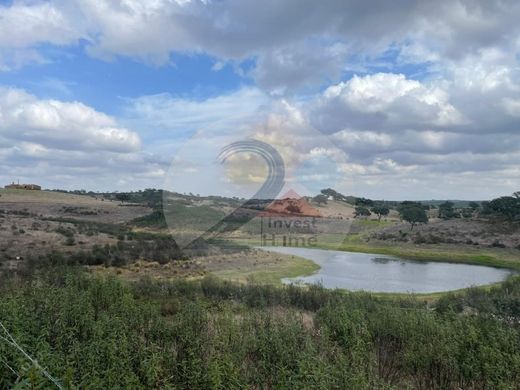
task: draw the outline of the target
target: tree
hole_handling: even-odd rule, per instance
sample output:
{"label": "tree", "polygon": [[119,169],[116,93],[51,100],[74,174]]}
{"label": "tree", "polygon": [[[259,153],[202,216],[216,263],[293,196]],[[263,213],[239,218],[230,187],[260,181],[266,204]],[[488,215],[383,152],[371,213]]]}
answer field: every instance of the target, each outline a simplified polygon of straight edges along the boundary
{"label": "tree", "polygon": [[327,196],[323,194],[319,194],[313,198],[313,201],[317,203],[318,205],[323,204],[327,204],[328,200],[328,198]]}
{"label": "tree", "polygon": [[473,216],[474,210],[471,208],[463,208],[461,211],[460,216],[462,216],[464,218],[471,218]]}
{"label": "tree", "polygon": [[402,202],[398,209],[401,219],[411,224],[411,231],[414,227],[417,223],[428,223],[428,217],[426,211],[421,203],[415,202],[406,201]]}
{"label": "tree", "polygon": [[367,207],[368,206],[373,206],[374,204],[374,202],[370,199],[365,198],[361,197],[362,198],[356,198],[355,205],[358,206],[363,206]]}
{"label": "tree", "polygon": [[382,216],[386,216],[389,214],[390,210],[389,208],[383,205],[378,205],[371,208],[371,211],[378,216],[378,221],[380,221]]}
{"label": "tree", "polygon": [[439,205],[438,217],[444,219],[449,219],[456,218],[460,217],[459,213],[454,209],[454,203],[449,201],[447,201]]}
{"label": "tree", "polygon": [[334,200],[339,201],[345,201],[347,200],[345,196],[342,194],[330,188],[325,189],[321,190],[321,194],[322,194],[328,198],[328,197],[332,197]]}
{"label": "tree", "polygon": [[130,195],[126,193],[119,193],[115,195],[116,199],[122,202],[123,203],[130,200]]}
{"label": "tree", "polygon": [[520,218],[520,198],[510,196],[501,197],[493,200],[487,205],[487,211],[493,214],[504,217],[510,221]]}
{"label": "tree", "polygon": [[470,209],[472,209],[474,211],[478,210],[480,207],[479,203],[478,203],[474,201],[470,201],[468,205]]}
{"label": "tree", "polygon": [[371,215],[371,213],[369,209],[365,207],[363,207],[359,206],[355,208],[355,214],[354,212],[355,217],[364,216],[366,216],[367,217]]}
{"label": "tree", "polygon": [[328,197],[334,197],[337,193],[336,191],[330,188],[326,188],[328,189],[323,189],[319,192],[322,192],[320,193]]}

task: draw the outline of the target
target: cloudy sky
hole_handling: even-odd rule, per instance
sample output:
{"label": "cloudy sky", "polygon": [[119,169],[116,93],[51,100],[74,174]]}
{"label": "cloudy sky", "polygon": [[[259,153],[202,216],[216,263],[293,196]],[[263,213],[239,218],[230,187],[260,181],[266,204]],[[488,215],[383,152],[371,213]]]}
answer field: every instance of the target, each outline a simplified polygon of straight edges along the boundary
{"label": "cloudy sky", "polygon": [[[173,167],[191,177],[191,183],[204,183],[213,174],[190,165],[182,156],[200,155],[213,161],[210,149],[248,136],[270,143],[280,151],[290,173],[287,181],[310,191],[330,186],[348,194],[389,199],[426,199],[439,198],[486,199],[520,190],[520,2],[513,0],[365,1],[357,0],[63,0],[0,0],[0,137],[1,185],[14,180],[41,183],[44,187],[95,190],[132,190],[166,185]],[[238,161],[241,173],[229,166],[221,183],[249,178],[253,183],[262,181],[262,166],[256,159],[243,157]],[[226,188],[212,182],[199,192],[226,193]]]}

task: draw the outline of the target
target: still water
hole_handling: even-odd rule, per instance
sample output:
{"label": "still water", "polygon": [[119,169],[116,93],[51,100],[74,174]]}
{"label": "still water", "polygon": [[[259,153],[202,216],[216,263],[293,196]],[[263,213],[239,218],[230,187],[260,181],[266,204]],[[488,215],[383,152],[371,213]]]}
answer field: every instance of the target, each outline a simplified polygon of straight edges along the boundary
{"label": "still water", "polygon": [[261,247],[265,250],[307,258],[318,264],[321,268],[318,272],[310,276],[282,279],[283,283],[299,283],[314,284],[319,283],[327,288],[341,288],[351,290],[362,290],[375,292],[416,293],[426,293],[447,291],[498,282],[507,278],[514,271],[484,266],[451,263],[447,262],[422,262],[402,259],[390,256],[340,251],[291,247]]}

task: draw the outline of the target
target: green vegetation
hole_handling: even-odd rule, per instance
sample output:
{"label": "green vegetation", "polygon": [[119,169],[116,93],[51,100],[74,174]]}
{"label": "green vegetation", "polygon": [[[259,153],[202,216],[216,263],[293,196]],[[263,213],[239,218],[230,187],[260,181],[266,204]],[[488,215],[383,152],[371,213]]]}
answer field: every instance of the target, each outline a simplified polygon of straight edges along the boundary
{"label": "green vegetation", "polygon": [[474,201],[470,201],[468,204],[468,207],[473,211],[475,211],[479,209],[480,207],[479,203],[478,203]]}
{"label": "green vegetation", "polygon": [[238,265],[232,269],[211,272],[213,275],[226,280],[243,283],[247,282],[252,283],[257,283],[273,285],[281,285],[281,279],[294,277],[311,275],[321,269],[317,264],[310,260],[291,256],[287,256],[277,262],[275,266],[269,265],[264,267],[260,266],[253,267],[245,265]]}
{"label": "green vegetation", "polygon": [[131,222],[136,226],[141,227],[151,227],[160,229],[167,228],[166,220],[164,214],[162,210],[156,210],[151,213],[147,215],[135,219]]}
{"label": "green vegetation", "polygon": [[[451,293],[421,295],[353,293],[310,286],[281,286],[280,278],[312,274],[320,267],[308,260],[288,256],[266,260],[260,254],[244,260],[239,243],[258,244],[258,235],[244,230],[230,237],[229,247],[213,239],[211,271],[218,278],[160,281],[146,279],[130,282],[123,279],[133,263],[141,272],[157,261],[157,272],[172,271],[163,280],[177,277],[169,263],[173,258],[178,269],[191,265],[166,231],[166,220],[181,232],[188,229],[203,231],[224,216],[224,209],[242,201],[238,199],[175,194],[165,198],[163,214],[163,191],[153,189],[131,193],[103,194],[104,199],[117,199],[123,203],[112,206],[121,211],[143,204],[152,207],[149,214],[127,222],[105,223],[46,214],[30,224],[36,214],[25,209],[0,211],[4,219],[15,215],[21,217],[4,225],[20,239],[34,234],[46,224],[53,236],[62,235],[64,251],[25,257],[17,269],[3,268],[0,292],[0,388],[52,388],[52,382],[42,373],[44,368],[66,388],[346,388],[351,389],[458,388],[501,389],[516,388],[520,382],[520,277],[513,277],[504,283]],[[484,246],[432,243],[427,234],[420,235],[430,224],[412,232],[394,219],[395,211],[389,221],[354,220],[350,235],[320,234],[318,247],[390,255],[416,260],[460,262],[520,269],[518,249],[490,244]],[[498,222],[507,235],[517,223],[518,196],[478,204],[438,203],[440,218],[453,221],[440,221],[441,226],[472,223],[456,216]],[[348,197],[328,188],[313,201],[326,206],[328,197],[355,205],[382,218],[395,208],[412,227],[427,220],[426,205],[416,202],[387,202]],[[98,211],[75,205],[64,207],[60,211],[80,216],[96,216]],[[122,279],[103,276],[104,267],[86,267],[92,274],[77,265],[105,265],[112,271]],[[79,192],[75,197],[84,200],[100,194]],[[263,204],[256,200],[247,207],[262,209]],[[13,345],[14,340],[34,361]],[[47,201],[48,193],[34,195]],[[92,235],[98,242],[84,244]],[[52,193],[57,198],[73,195]],[[471,227],[472,239],[479,232]],[[393,242],[384,240],[393,234]]]}
{"label": "green vegetation", "polygon": [[362,198],[356,198],[355,203],[356,206],[360,206],[369,207],[374,205],[374,201],[373,200],[361,197]]}
{"label": "green vegetation", "polygon": [[504,218],[510,222],[515,221],[520,219],[520,197],[512,196],[505,196],[492,200],[491,202],[487,202],[483,211],[484,214],[492,215]]}
{"label": "green vegetation", "polygon": [[356,202],[354,197],[348,197],[330,188],[328,188],[326,189],[321,190],[321,194],[327,197],[331,197],[336,201],[343,201],[348,203],[352,202]]}
{"label": "green vegetation", "polygon": [[115,198],[119,201],[123,203],[129,201],[130,201],[131,198],[129,194],[125,193],[117,193],[116,195],[115,193]]}
{"label": "green vegetation", "polygon": [[380,221],[383,216],[387,216],[390,212],[390,209],[387,207],[383,205],[377,205],[371,208],[371,212],[377,215],[378,217],[378,221]]}
{"label": "green vegetation", "polygon": [[[94,245],[91,250],[80,250],[73,253],[65,254],[58,251],[28,257],[24,268],[31,268],[35,266],[48,264],[53,265],[88,265],[121,266],[132,263],[138,260],[155,261],[164,264],[172,260],[185,260],[186,257],[179,248],[175,241],[168,235],[155,233],[128,231],[122,231],[118,236],[117,244]],[[73,235],[66,235],[65,245],[70,246],[74,246],[76,242]],[[64,229],[63,232],[71,232]]]}
{"label": "green vegetation", "polygon": [[456,218],[460,217],[460,215],[454,208],[454,203],[449,201],[447,201],[439,205],[438,217],[442,219],[449,219]]}
{"label": "green vegetation", "polygon": [[417,202],[406,201],[402,202],[398,209],[401,219],[409,223],[410,225],[410,229],[413,230],[414,226],[419,223],[428,223],[428,217],[424,207],[421,203]]}
{"label": "green vegetation", "polygon": [[141,204],[146,205],[151,208],[158,209],[162,207],[163,199],[163,190],[149,188],[149,189],[142,190],[133,192],[121,193],[102,193],[98,194],[90,193],[88,194],[95,195],[102,195],[104,198],[109,199],[117,200],[121,202],[125,202]]}
{"label": "green vegetation", "polygon": [[355,217],[367,217],[371,215],[371,213],[369,209],[365,207],[361,206],[357,206],[356,208],[355,206],[355,211],[354,213]]}
{"label": "green vegetation", "polygon": [[0,330],[0,388],[51,388],[52,384],[22,352],[6,342],[8,332],[22,349],[65,388],[310,388],[389,389],[418,388],[440,389],[457,388],[515,388],[520,382],[520,278],[514,278],[497,287],[448,295],[429,305],[412,297],[383,299],[367,294],[330,291],[317,287],[305,289],[289,286],[281,288],[256,285],[238,285],[215,280],[159,282],[149,280],[127,283],[111,278],[93,277],[73,269],[59,267],[27,280],[17,278],[4,280],[0,287],[0,320],[6,331]]}
{"label": "green vegetation", "polygon": [[326,195],[322,194],[319,194],[314,197],[311,199],[319,205],[321,204],[326,205],[328,202],[328,198]]}
{"label": "green vegetation", "polygon": [[188,206],[177,203],[167,206],[165,210],[165,217],[168,222],[171,229],[177,229],[181,231],[186,228],[204,231],[218,222],[225,217],[225,213],[208,206]]}

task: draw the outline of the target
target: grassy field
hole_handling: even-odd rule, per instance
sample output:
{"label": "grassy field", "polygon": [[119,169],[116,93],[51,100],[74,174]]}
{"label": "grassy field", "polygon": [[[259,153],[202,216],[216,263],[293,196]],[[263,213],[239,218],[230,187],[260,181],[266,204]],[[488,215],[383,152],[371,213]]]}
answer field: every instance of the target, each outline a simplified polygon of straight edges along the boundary
{"label": "grassy field", "polygon": [[[50,191],[37,191],[31,190],[9,189],[4,189],[0,188],[0,202],[14,202],[18,203],[31,202],[58,203],[67,203],[76,205],[87,204],[91,205],[99,202],[92,196],[79,195]],[[112,203],[110,201],[106,204]]]}
{"label": "grassy field", "polygon": [[222,270],[212,271],[212,274],[220,278],[231,281],[242,283],[250,282],[255,283],[277,285],[281,285],[281,278],[286,278],[311,275],[321,269],[317,264],[310,260],[293,256],[283,256],[279,262],[266,264],[255,266],[246,265],[244,266],[238,265],[235,267]]}

